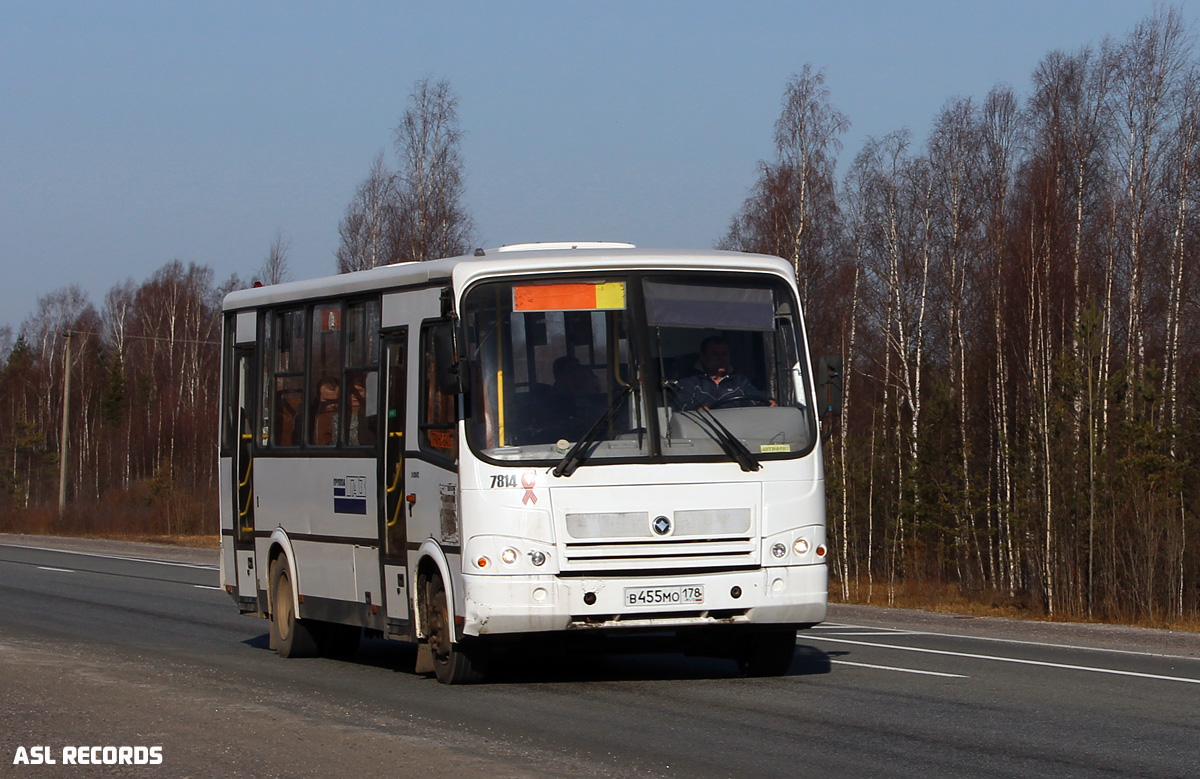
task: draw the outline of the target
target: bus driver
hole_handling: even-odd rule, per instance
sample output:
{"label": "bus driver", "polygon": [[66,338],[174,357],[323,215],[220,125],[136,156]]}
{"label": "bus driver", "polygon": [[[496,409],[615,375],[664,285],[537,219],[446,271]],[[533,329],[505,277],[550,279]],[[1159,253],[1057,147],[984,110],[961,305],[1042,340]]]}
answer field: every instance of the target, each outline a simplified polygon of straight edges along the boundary
{"label": "bus driver", "polygon": [[723,336],[713,335],[704,339],[700,346],[699,361],[693,374],[686,376],[679,380],[677,399],[680,411],[685,411],[703,408],[764,405],[777,406],[776,402],[765,397],[745,375],[734,372],[731,366],[731,354],[729,344]]}

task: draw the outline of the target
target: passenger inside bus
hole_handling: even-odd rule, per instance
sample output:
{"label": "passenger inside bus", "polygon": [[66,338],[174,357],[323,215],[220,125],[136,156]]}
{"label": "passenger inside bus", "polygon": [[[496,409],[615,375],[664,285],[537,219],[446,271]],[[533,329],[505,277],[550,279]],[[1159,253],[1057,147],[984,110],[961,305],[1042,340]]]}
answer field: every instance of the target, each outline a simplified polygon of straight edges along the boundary
{"label": "passenger inside bus", "polygon": [[512,443],[519,445],[556,442],[561,439],[574,441],[582,437],[604,409],[604,399],[598,377],[593,369],[583,364],[573,355],[563,355],[554,360],[552,365],[553,385],[532,382],[527,391],[518,393],[514,398],[514,425],[511,431]]}
{"label": "passenger inside bus", "polygon": [[351,445],[369,445],[375,443],[375,431],[376,415],[367,415],[368,408],[367,397],[367,384],[369,379],[374,379],[374,372],[367,376],[360,372],[349,374],[348,395],[348,405],[349,411],[346,444]]}
{"label": "passenger inside bus", "polygon": [[277,382],[280,387],[276,392],[275,421],[275,433],[274,444],[278,446],[291,446],[298,443],[299,419],[299,410],[303,400],[303,390],[298,387],[292,388],[288,379],[278,379]]}
{"label": "passenger inside bus", "polygon": [[597,402],[601,390],[599,381],[593,370],[582,364],[574,356],[566,355],[556,359],[553,364],[554,383],[547,404],[546,411],[552,418],[558,438],[564,438],[573,441],[584,435],[602,408]]}
{"label": "passenger inside bus", "polygon": [[326,376],[319,381],[317,387],[317,396],[312,406],[312,424],[310,428],[310,443],[314,445],[325,446],[331,445],[335,442],[339,407],[339,397],[340,385],[337,379]]}

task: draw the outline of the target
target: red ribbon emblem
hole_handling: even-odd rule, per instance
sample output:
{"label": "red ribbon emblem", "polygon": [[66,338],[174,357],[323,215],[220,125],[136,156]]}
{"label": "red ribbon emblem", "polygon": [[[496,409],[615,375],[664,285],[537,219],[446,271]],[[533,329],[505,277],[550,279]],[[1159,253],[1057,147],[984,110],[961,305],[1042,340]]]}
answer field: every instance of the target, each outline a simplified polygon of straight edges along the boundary
{"label": "red ribbon emblem", "polygon": [[522,504],[527,505],[531,502],[536,505],[537,499],[533,489],[536,485],[536,471],[530,470],[522,474],[521,482],[526,491],[522,499]]}

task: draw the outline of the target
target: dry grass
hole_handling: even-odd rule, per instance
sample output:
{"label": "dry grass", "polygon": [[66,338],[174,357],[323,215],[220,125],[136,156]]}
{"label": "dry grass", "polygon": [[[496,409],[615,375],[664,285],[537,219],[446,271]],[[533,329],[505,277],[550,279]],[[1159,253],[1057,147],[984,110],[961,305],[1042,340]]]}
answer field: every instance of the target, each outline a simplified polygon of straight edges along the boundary
{"label": "dry grass", "polygon": [[219,535],[175,535],[125,534],[107,534],[101,536],[93,535],[85,536],[91,538],[99,538],[129,542],[158,544],[199,549],[219,549]]}
{"label": "dry grass", "polygon": [[27,529],[6,527],[2,532],[53,538],[81,538],[127,542],[156,544],[199,549],[219,549],[219,535],[169,535],[138,533],[106,532],[37,532]]}
{"label": "dry grass", "polygon": [[1090,619],[1082,615],[1060,612],[1050,617],[1041,604],[1027,595],[1009,596],[1005,593],[990,591],[966,593],[954,583],[939,583],[923,581],[899,581],[890,591],[886,582],[870,584],[864,581],[849,582],[849,597],[843,599],[841,582],[830,581],[829,602],[869,605],[915,609],[939,613],[994,617],[1039,621],[1130,625],[1134,626],[1200,633],[1200,612],[1182,618],[1177,615],[1157,615],[1150,617],[1127,615],[1108,620]]}
{"label": "dry grass", "polygon": [[220,537],[216,534],[209,535],[152,536],[129,539],[140,542],[165,544],[191,548],[218,549],[220,545]]}
{"label": "dry grass", "polygon": [[127,490],[114,490],[106,493],[95,503],[69,505],[62,516],[52,507],[0,510],[0,532],[36,535],[156,543],[195,548],[217,548],[219,544],[218,528],[219,522],[215,496],[184,494],[178,491],[155,491],[142,482]]}

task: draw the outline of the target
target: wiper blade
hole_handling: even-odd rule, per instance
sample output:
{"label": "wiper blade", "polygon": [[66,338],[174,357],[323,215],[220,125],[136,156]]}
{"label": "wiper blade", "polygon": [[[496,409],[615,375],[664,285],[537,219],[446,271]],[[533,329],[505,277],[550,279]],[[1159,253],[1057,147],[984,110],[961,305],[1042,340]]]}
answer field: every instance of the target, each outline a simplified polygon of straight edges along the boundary
{"label": "wiper blade", "polygon": [[632,384],[621,388],[608,407],[586,432],[565,455],[552,472],[554,476],[558,477],[571,475],[589,454],[588,449],[597,442],[601,435],[633,390]]}
{"label": "wiper blade", "polygon": [[701,407],[695,410],[679,412],[691,418],[722,447],[727,454],[738,463],[742,470],[748,472],[756,471],[761,468],[761,464],[744,444],[715,417],[709,409]]}
{"label": "wiper blade", "polygon": [[[752,472],[761,469],[761,464],[744,444],[726,427],[717,418],[709,409],[702,406],[697,409],[677,412],[691,419],[714,440],[730,458],[737,462],[743,471]],[[663,386],[678,395],[680,391],[676,381],[664,381]]]}

